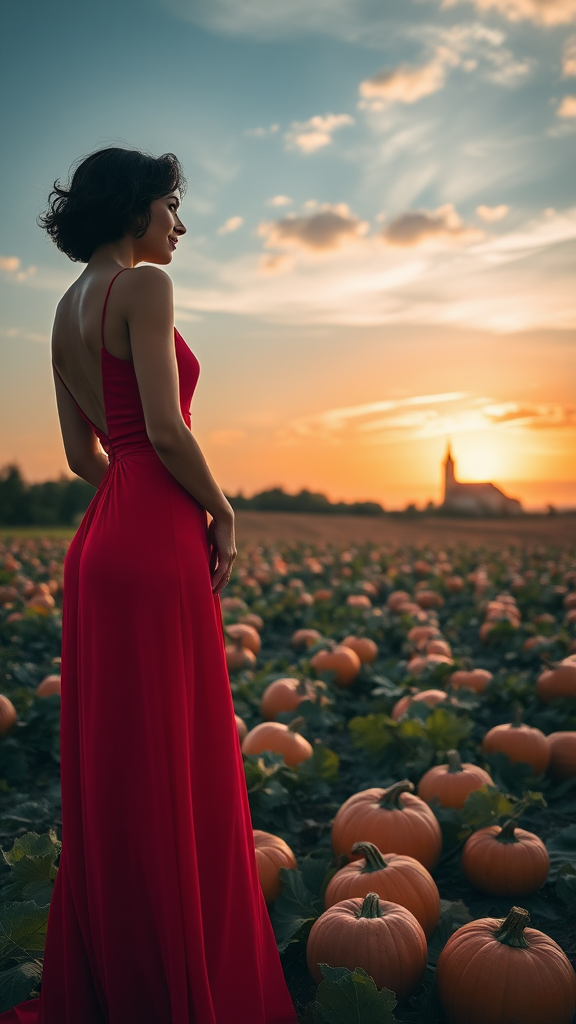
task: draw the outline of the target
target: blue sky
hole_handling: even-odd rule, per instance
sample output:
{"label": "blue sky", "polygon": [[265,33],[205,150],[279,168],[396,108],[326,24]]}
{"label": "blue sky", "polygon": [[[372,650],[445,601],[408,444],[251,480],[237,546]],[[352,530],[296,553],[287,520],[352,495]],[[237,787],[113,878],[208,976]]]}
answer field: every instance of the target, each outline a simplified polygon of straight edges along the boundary
{"label": "blue sky", "polygon": [[[6,156],[1,170],[0,333],[3,373],[0,463],[15,457],[32,480],[49,477],[66,468],[55,415],[48,342],[54,308],[63,290],[83,270],[58,252],[34,223],[54,179],[65,178],[74,159],[106,144],[129,144],[157,153],[176,151],[190,183],[181,213],[189,231],[172,265],[178,326],[202,362],[202,384],[193,407],[198,435],[224,487],[249,491],[271,484],[321,487],[336,497],[435,498],[438,457],[450,429],[468,477],[494,472],[530,499],[544,480],[559,500],[569,500],[568,461],[575,417],[569,382],[573,371],[576,94],[576,0],[406,0],[386,4],[361,0],[293,0],[287,5],[261,0],[105,0],[100,3],[13,4],[3,12],[3,118]],[[350,432],[360,413],[329,418],[332,410],[367,408],[394,399],[411,399],[410,413],[361,414],[362,431]],[[481,452],[482,443],[499,446],[497,435],[480,435],[484,421],[504,432],[505,464]],[[400,468],[417,443],[426,458],[412,459],[413,479]],[[377,463],[360,448],[377,437]],[[468,397],[454,399],[447,417],[444,392]],[[480,419],[470,410],[505,409]],[[364,475],[351,471],[354,450]],[[528,351],[531,366],[519,366]]]}

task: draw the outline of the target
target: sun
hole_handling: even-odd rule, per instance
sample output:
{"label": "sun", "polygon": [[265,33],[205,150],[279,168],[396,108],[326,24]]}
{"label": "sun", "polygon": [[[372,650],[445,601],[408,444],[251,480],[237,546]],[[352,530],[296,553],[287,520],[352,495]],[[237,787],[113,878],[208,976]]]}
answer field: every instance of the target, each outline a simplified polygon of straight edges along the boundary
{"label": "sun", "polygon": [[456,475],[458,480],[462,482],[488,482],[499,479],[506,479],[511,475],[510,454],[494,436],[489,442],[485,437],[470,436],[466,438],[461,435],[453,451],[453,455],[456,465]]}

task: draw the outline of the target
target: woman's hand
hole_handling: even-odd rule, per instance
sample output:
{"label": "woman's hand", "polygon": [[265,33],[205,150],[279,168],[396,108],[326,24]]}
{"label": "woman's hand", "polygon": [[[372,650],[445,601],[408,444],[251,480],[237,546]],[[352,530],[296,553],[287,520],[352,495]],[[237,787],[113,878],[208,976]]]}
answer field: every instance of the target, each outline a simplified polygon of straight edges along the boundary
{"label": "woman's hand", "polygon": [[229,581],[233,566],[237,553],[235,542],[234,517],[233,511],[230,516],[216,519],[212,519],[208,528],[208,539],[211,546],[210,561],[211,583],[214,596],[219,594]]}

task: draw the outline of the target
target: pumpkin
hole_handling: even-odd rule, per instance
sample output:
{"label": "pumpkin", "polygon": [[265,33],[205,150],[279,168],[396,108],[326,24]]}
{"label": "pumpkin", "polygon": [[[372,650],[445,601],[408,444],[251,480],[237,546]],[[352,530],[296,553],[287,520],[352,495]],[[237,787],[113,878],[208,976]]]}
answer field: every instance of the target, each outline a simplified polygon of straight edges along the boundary
{"label": "pumpkin", "polygon": [[239,617],[238,622],[246,624],[251,626],[259,632],[264,628],[264,621],[261,616],[251,612],[249,612]]}
{"label": "pumpkin", "polygon": [[8,585],[0,585],[0,605],[10,604],[14,601],[18,599],[18,592],[15,587]]}
{"label": "pumpkin", "polygon": [[432,767],[422,777],[418,785],[418,795],[428,803],[434,798],[437,798],[441,806],[461,809],[470,793],[486,785],[494,786],[493,781],[488,773],[478,766],[471,763],[462,763],[459,755],[456,750],[447,751],[448,763]]}
{"label": "pumpkin", "polygon": [[388,850],[414,857],[430,871],[435,867],[439,859],[442,846],[442,836],[438,820],[426,803],[414,794],[414,786],[409,780],[403,780],[385,789],[374,787],[355,793],[340,806],[333,821],[331,834],[332,846],[336,856],[346,853],[349,858],[358,859],[351,853],[354,842],[371,842],[381,850]]}
{"label": "pumpkin", "polygon": [[513,1021],[520,1021],[524,1024],[570,1024],[576,1003],[576,976],[570,962],[558,944],[542,932],[525,926],[529,923],[529,913],[521,907],[513,907],[505,920],[484,918],[472,921],[457,930],[448,940],[438,959],[436,974],[437,991],[442,1008],[450,1024],[508,1024]]}
{"label": "pumpkin", "polygon": [[411,597],[406,591],[393,591],[387,598],[386,604],[389,610],[393,613],[398,613],[402,605],[411,602]]}
{"label": "pumpkin", "polygon": [[281,868],[297,870],[298,866],[295,855],[287,843],[278,836],[261,830],[253,829],[257,866],[260,883],[266,903],[271,904],[281,894],[282,886],[279,875]]}
{"label": "pumpkin", "polygon": [[246,754],[260,754],[265,750],[282,754],[287,765],[294,766],[312,757],[313,751],[311,744],[297,731],[306,721],[300,715],[287,725],[283,723],[273,722],[267,722],[261,723],[248,732],[242,743],[242,752]]}
{"label": "pumpkin", "polygon": [[444,604],[444,600],[440,594],[431,590],[420,590],[417,594],[415,599],[420,608],[427,610],[434,608],[441,608]]}
{"label": "pumpkin", "polygon": [[437,627],[428,625],[418,625],[411,627],[407,635],[407,640],[411,643],[419,647],[427,641],[435,637],[439,637],[439,631]]}
{"label": "pumpkin", "polygon": [[353,608],[362,608],[367,609],[372,607],[372,603],[369,596],[366,594],[349,594],[346,599],[346,606]]}
{"label": "pumpkin", "polygon": [[445,584],[446,588],[450,594],[457,594],[461,593],[464,587],[464,582],[463,578],[457,575],[446,577]]}
{"label": "pumpkin", "polygon": [[252,626],[245,623],[235,623],[225,627],[225,631],[228,637],[235,641],[240,641],[242,647],[246,648],[251,651],[256,655],[260,652],[261,646],[261,640],[257,630]]}
{"label": "pumpkin", "polygon": [[312,629],[298,629],[292,634],[291,642],[294,649],[298,650],[313,646],[322,640],[322,635],[319,631]]}
{"label": "pumpkin", "polygon": [[374,844],[367,842],[359,842],[352,845],[352,854],[361,854],[361,859],[352,861],[334,874],[327,885],[324,898],[326,908],[346,899],[365,896],[370,891],[376,892],[381,899],[397,903],[412,912],[429,938],[439,921],[441,908],[439,893],[435,882],[424,866],[413,857],[391,853],[382,854]]}
{"label": "pumpkin", "polygon": [[519,713],[515,722],[498,725],[489,730],[485,735],[482,741],[482,750],[486,753],[504,753],[512,763],[523,762],[530,765],[536,777],[547,770],[550,759],[550,748],[547,738],[540,730],[521,723]]}
{"label": "pumpkin", "polygon": [[447,692],[436,689],[430,689],[407,695],[399,699],[394,706],[391,713],[391,717],[396,721],[405,713],[413,702],[423,702],[432,708],[437,704],[447,699]]}
{"label": "pumpkin", "polygon": [[61,676],[58,674],[49,674],[37,685],[36,692],[38,696],[43,697],[49,696],[55,693],[61,694]]}
{"label": "pumpkin", "polygon": [[262,696],[260,706],[260,711],[263,719],[270,721],[276,719],[278,713],[295,711],[303,700],[317,701],[317,694],[315,688],[308,680],[286,677],[274,681],[267,687]]}
{"label": "pumpkin", "polygon": [[363,664],[372,664],[377,660],[379,652],[377,645],[373,640],[363,637],[356,637],[351,635],[346,637],[342,642],[342,646],[348,647],[356,653]]}
{"label": "pumpkin", "polygon": [[15,707],[9,698],[4,695],[0,694],[0,735],[6,733],[15,723],[17,716]]}
{"label": "pumpkin", "polygon": [[549,775],[556,780],[564,780],[576,776],[576,731],[560,731],[551,734],[547,737],[551,755],[548,770]]}
{"label": "pumpkin", "polygon": [[566,658],[555,669],[543,671],[537,680],[536,691],[540,700],[546,703],[558,698],[576,697],[576,663]]}
{"label": "pumpkin", "polygon": [[428,654],[425,656],[416,656],[409,661],[407,668],[408,672],[412,675],[418,676],[427,671],[431,671],[443,664],[453,665],[453,660],[445,655],[441,654]]}
{"label": "pumpkin", "polygon": [[349,686],[359,674],[361,667],[361,662],[356,652],[346,646],[336,645],[335,647],[318,651],[311,659],[311,665],[316,673],[329,672],[334,672],[334,683],[340,686]]}
{"label": "pumpkin", "polygon": [[427,656],[432,655],[442,655],[449,658],[452,656],[452,651],[449,644],[445,640],[439,639],[432,639],[425,644],[425,652]]}
{"label": "pumpkin", "polygon": [[502,897],[512,897],[527,896],[537,891],[547,880],[549,869],[549,856],[543,841],[534,834],[518,827],[514,819],[509,819],[502,827],[495,825],[480,829],[469,836],[463,848],[461,862],[462,870],[471,884],[483,892]]}
{"label": "pumpkin", "polygon": [[51,594],[45,593],[35,593],[26,603],[26,608],[42,615],[49,615],[55,606],[55,601]]}
{"label": "pumpkin", "polygon": [[450,685],[457,689],[460,688],[466,688],[478,693],[483,693],[494,676],[491,672],[485,669],[476,668],[468,671],[464,670],[459,670],[451,674],[449,681]]}
{"label": "pumpkin", "polygon": [[248,732],[248,727],[244,721],[239,715],[235,714],[235,718],[239,739],[241,744]]}
{"label": "pumpkin", "polygon": [[306,952],[308,967],[318,985],[323,979],[319,964],[323,963],[333,967],[345,967],[352,971],[359,966],[370,975],[378,988],[386,987],[393,991],[400,1002],[420,984],[427,962],[427,947],[424,932],[413,914],[396,903],[380,900],[376,893],[370,892],[363,899],[359,897],[344,900],[327,909],[313,924],[309,934]]}
{"label": "pumpkin", "polygon": [[227,667],[229,671],[253,668],[256,663],[256,656],[253,651],[243,646],[241,636],[232,644],[226,644],[225,651]]}
{"label": "pumpkin", "polygon": [[333,591],[325,588],[324,589],[320,589],[314,592],[312,596],[315,603],[323,603],[328,602],[332,599]]}

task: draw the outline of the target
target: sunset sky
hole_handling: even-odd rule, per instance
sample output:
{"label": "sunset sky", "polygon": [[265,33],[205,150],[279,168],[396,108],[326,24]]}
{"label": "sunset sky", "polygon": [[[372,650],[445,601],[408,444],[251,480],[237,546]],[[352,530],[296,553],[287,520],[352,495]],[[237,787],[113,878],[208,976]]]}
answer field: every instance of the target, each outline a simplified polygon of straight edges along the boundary
{"label": "sunset sky", "polygon": [[201,375],[192,407],[192,427],[220,484],[228,494],[278,485],[322,491],[334,499],[378,499],[388,508],[441,499],[440,465],[450,438],[459,480],[492,480],[530,508],[576,505],[576,389],[575,328],[576,296],[576,0],[124,0],[31,2],[3,8],[4,158],[1,174],[0,313],[0,466],[16,460],[30,482],[68,474],[57,417],[50,363],[50,335],[54,309],[62,293],[84,268],[59,253],[34,223],[55,178],[66,180],[72,161],[104,145],[131,145],[156,154],[173,150],[182,161],[190,184],[180,212],[188,230],[169,269],[175,285],[176,324],[201,363]]}

